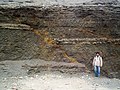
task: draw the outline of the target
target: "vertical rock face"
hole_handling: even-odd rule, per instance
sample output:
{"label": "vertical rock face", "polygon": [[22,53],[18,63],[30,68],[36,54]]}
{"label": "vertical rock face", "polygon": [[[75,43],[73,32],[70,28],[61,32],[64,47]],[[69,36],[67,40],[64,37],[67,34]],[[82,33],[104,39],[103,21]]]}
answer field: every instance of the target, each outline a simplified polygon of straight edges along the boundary
{"label": "vertical rock face", "polygon": [[63,6],[59,7],[55,6],[51,6],[47,8],[43,7],[30,7],[12,8],[14,9],[6,8],[8,9],[2,8],[0,10],[0,60],[8,60],[29,59],[36,59],[41,58],[47,60],[64,61],[66,62],[77,61],[81,63],[85,63],[88,67],[91,67],[92,57],[94,56],[94,52],[99,51],[100,51],[102,56],[103,56],[104,64],[103,70],[105,75],[117,77],[119,77],[120,69],[120,39],[120,7],[114,6],[108,7],[110,6]]}
{"label": "vertical rock face", "polygon": [[0,29],[0,52],[1,50],[0,55],[0,60],[14,60],[25,59],[29,59],[35,55],[34,50],[38,51],[37,50],[37,48],[35,48],[35,42],[36,38],[33,33],[26,31],[25,32],[20,30],[15,30],[17,31],[12,30],[8,30]]}

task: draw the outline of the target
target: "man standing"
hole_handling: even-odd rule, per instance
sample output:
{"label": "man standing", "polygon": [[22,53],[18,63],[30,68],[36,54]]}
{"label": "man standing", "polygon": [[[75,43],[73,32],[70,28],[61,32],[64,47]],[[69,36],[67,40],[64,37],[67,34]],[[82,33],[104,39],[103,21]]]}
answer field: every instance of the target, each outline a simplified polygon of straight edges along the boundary
{"label": "man standing", "polygon": [[93,60],[94,72],[96,77],[99,77],[100,75],[100,66],[101,68],[103,64],[102,60],[102,57],[101,57],[99,52],[96,52],[96,55]]}

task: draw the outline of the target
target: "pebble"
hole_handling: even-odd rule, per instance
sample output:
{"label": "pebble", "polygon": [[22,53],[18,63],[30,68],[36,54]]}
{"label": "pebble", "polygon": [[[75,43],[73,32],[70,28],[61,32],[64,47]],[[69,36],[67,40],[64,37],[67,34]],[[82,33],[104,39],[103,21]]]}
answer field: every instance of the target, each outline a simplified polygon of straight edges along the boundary
{"label": "pebble", "polygon": [[99,86],[97,83],[96,86]]}
{"label": "pebble", "polygon": [[64,85],[68,85],[70,84],[66,84]]}
{"label": "pebble", "polygon": [[38,75],[34,76],[37,77],[38,77]]}
{"label": "pebble", "polygon": [[18,90],[17,87],[13,87],[10,89],[14,90]]}
{"label": "pebble", "polygon": [[10,77],[13,79],[17,79],[17,77]]}
{"label": "pebble", "polygon": [[4,88],[7,88],[7,86],[4,86]]}
{"label": "pebble", "polygon": [[82,79],[84,79],[84,76],[82,76]]}
{"label": "pebble", "polygon": [[19,77],[19,79],[23,79],[23,77]]}
{"label": "pebble", "polygon": [[91,80],[90,76],[88,79]]}
{"label": "pebble", "polygon": [[5,80],[7,80],[7,78],[2,79]]}
{"label": "pebble", "polygon": [[5,78],[1,81],[6,82],[8,80]]}
{"label": "pebble", "polygon": [[17,86],[17,83],[13,83],[13,86]]}
{"label": "pebble", "polygon": [[30,79],[35,79],[32,77],[30,77]]}
{"label": "pebble", "polygon": [[120,87],[117,87],[117,89],[120,89]]}

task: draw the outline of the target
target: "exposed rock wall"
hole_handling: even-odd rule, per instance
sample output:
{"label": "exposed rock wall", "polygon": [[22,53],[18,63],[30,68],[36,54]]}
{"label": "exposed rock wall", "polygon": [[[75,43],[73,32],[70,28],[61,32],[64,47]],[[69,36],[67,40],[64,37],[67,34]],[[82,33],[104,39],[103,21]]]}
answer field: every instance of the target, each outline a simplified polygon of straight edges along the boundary
{"label": "exposed rock wall", "polygon": [[37,37],[32,33],[28,31],[16,30],[2,30],[4,29],[0,30],[0,60],[15,60],[24,59],[28,59],[32,58],[35,54],[35,53],[38,49],[36,47],[35,43],[37,39]]}
{"label": "exposed rock wall", "polygon": [[[79,62],[84,63],[89,67],[91,67],[92,58],[94,55],[95,51],[100,51],[102,56],[103,56],[104,62],[103,70],[105,75],[117,77],[119,77],[120,69],[120,40],[119,42],[120,34],[120,7],[116,7],[112,6],[113,7],[103,6],[86,6],[70,7],[66,6],[58,7],[52,7],[52,6],[47,8],[39,7],[28,7],[14,8],[15,9],[6,8],[8,9],[2,8],[0,10],[0,60],[5,60],[32,59],[41,58],[47,60],[63,61],[68,62],[75,61],[75,60]],[[73,40],[80,39],[82,40],[78,42],[77,42]],[[67,43],[62,43],[65,38]],[[72,39],[74,43],[70,43],[71,41]]]}

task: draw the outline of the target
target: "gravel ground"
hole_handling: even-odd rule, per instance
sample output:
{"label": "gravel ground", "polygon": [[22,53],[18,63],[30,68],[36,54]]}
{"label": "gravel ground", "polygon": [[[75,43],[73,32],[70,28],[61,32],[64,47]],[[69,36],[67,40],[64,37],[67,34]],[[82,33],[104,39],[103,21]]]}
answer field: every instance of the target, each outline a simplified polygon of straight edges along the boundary
{"label": "gravel ground", "polygon": [[81,4],[82,6],[82,3],[88,1],[92,1],[90,0],[83,0],[85,1],[81,0],[0,0],[0,6],[10,7],[23,6],[45,6],[58,5],[69,5],[67,6],[71,5],[75,5],[79,4],[80,5]]}
{"label": "gravel ground", "polygon": [[[36,60],[36,62],[33,60],[24,60],[22,61],[4,61],[0,62],[0,89],[3,90],[69,90],[67,89],[72,90],[120,90],[120,80],[118,79],[110,79],[102,76],[98,78],[96,76],[95,78],[93,74],[84,73],[84,72],[69,74],[71,73],[62,73],[58,71],[43,71],[39,73],[27,75],[27,70],[22,67],[23,65],[27,64],[31,65],[35,65],[40,63],[43,62],[42,64],[43,66],[46,62],[38,60]],[[55,64],[55,62],[51,62],[54,64]]]}
{"label": "gravel ground", "polygon": [[[65,5],[69,6],[74,5],[72,6],[79,5],[84,5],[82,3],[90,2],[89,3],[92,1],[94,1],[91,3],[95,2],[99,2],[99,0],[0,0],[0,6],[10,7],[25,6],[43,6],[47,7],[45,6],[58,5]],[[112,2],[113,1],[113,2],[116,0],[106,0],[104,1],[107,2]],[[103,3],[104,0],[102,1]],[[120,0],[117,0],[119,1],[120,1]]]}

